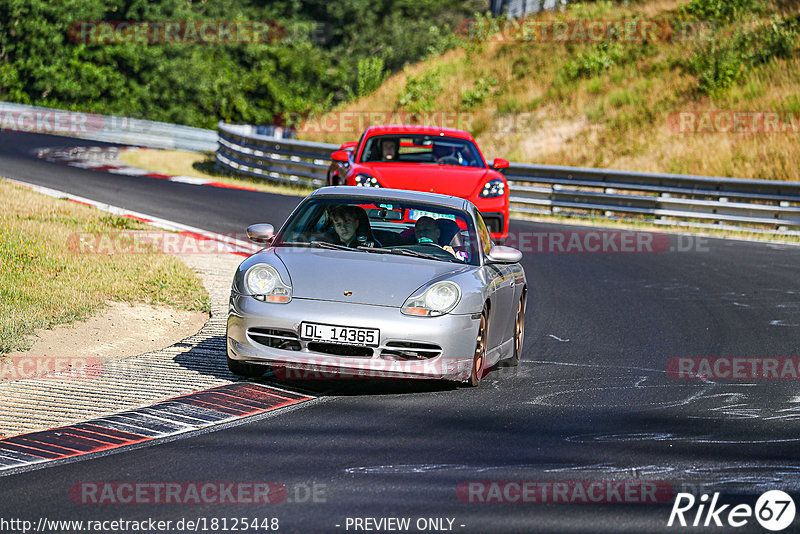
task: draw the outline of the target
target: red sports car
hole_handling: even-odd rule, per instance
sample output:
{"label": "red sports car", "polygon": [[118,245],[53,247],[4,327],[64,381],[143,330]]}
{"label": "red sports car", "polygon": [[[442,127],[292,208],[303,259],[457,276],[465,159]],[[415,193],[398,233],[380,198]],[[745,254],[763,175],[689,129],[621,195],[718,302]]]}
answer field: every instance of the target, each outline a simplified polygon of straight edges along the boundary
{"label": "red sports car", "polygon": [[478,208],[493,239],[502,241],[508,237],[509,211],[509,195],[507,181],[498,170],[510,166],[507,160],[498,157],[488,166],[471,135],[464,131],[440,127],[404,125],[400,126],[373,126],[366,129],[359,142],[344,143],[331,157],[333,161],[328,172],[328,184],[400,189],[431,192],[456,196],[469,200]]}

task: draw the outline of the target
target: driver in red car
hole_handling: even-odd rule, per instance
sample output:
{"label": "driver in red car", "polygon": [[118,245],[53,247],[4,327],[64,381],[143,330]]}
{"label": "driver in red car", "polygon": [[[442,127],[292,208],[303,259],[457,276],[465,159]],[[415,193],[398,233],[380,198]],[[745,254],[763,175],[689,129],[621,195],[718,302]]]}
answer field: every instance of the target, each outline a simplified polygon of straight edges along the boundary
{"label": "driver in red car", "polygon": [[383,161],[396,161],[398,156],[399,148],[399,144],[397,139],[387,138],[381,140],[381,153]]}
{"label": "driver in red car", "polygon": [[434,143],[432,147],[432,153],[436,162],[436,163],[446,165],[461,165],[461,159],[457,153],[455,147],[451,146]]}

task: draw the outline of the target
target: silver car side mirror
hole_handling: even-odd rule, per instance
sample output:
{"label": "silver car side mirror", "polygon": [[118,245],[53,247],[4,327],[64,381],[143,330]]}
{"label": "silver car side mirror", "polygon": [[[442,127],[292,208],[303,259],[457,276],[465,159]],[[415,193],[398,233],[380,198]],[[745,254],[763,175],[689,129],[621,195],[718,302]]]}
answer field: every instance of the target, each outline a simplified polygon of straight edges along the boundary
{"label": "silver car side mirror", "polygon": [[518,263],[522,258],[522,254],[519,250],[505,246],[493,246],[487,256],[487,261],[494,263]]}
{"label": "silver car side mirror", "polygon": [[274,236],[275,231],[273,225],[264,223],[251,225],[247,229],[247,234],[249,239],[255,243],[266,244],[270,242]]}

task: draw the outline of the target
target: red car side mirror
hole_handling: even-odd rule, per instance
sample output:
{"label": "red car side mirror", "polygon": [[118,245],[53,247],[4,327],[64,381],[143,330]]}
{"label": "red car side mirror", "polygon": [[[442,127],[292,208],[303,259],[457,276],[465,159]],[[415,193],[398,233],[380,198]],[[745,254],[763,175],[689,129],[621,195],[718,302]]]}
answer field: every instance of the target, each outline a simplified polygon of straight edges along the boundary
{"label": "red car side mirror", "polygon": [[350,152],[346,150],[337,150],[331,154],[331,159],[334,161],[345,162],[349,162],[349,156]]}
{"label": "red car side mirror", "polygon": [[496,170],[504,169],[509,167],[510,164],[508,160],[501,158],[495,158],[492,163],[491,167]]}

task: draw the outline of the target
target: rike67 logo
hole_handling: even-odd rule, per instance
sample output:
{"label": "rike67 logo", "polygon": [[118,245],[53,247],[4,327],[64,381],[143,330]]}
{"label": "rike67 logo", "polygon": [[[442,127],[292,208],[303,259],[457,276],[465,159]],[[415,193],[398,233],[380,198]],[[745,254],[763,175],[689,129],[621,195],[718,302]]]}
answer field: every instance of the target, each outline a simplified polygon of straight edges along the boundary
{"label": "rike67 logo", "polygon": [[772,490],[766,492],[759,497],[754,508],[746,504],[739,504],[733,507],[729,504],[719,504],[720,493],[714,493],[709,503],[709,494],[703,494],[698,499],[691,493],[677,493],[667,526],[697,527],[702,526],[733,527],[737,528],[747,525],[754,516],[758,523],[764,528],[771,531],[780,531],[785,529],[793,523],[795,516],[795,504],[791,496],[781,490]]}

